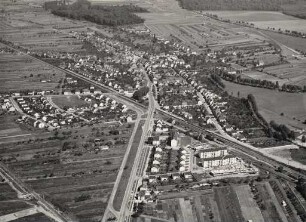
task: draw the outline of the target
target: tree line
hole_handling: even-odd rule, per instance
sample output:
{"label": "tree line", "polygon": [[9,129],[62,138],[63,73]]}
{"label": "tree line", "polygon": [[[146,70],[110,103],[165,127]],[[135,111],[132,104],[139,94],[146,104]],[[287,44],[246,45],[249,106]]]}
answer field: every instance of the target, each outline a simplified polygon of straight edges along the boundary
{"label": "tree line", "polygon": [[112,6],[100,5],[92,5],[89,1],[85,0],[79,0],[74,3],[70,5],[60,5],[56,4],[51,7],[45,7],[46,9],[50,9],[52,14],[63,17],[80,20],[85,20],[96,23],[101,25],[114,26],[130,24],[137,24],[142,23],[145,21],[134,13],[148,12],[143,8],[131,4],[129,5]]}
{"label": "tree line", "polygon": [[237,83],[242,85],[246,85],[256,87],[264,88],[282,91],[287,92],[295,93],[302,92],[306,92],[306,86],[301,86],[290,84],[284,84],[280,87],[279,83],[278,81],[274,82],[267,80],[253,79],[247,78],[243,78],[239,75],[227,74],[229,73],[225,71],[221,71],[219,74],[221,78],[228,81]]}
{"label": "tree line", "polygon": [[285,4],[295,4],[300,0],[255,0],[251,1],[245,0],[213,0],[215,1],[207,0],[178,0],[179,4],[184,8],[190,10],[263,10],[276,11],[281,10],[281,6]]}
{"label": "tree line", "polygon": [[306,199],[306,180],[302,178],[299,178],[297,184],[296,189],[300,192],[302,196]]}
{"label": "tree line", "polygon": [[261,114],[259,113],[258,108],[254,95],[250,94],[247,97],[247,99],[254,113],[264,126],[268,136],[271,137],[275,138],[277,140],[282,141],[289,140],[293,140],[295,139],[295,135],[294,131],[290,130],[286,125],[282,124],[278,124],[274,121],[272,121],[269,123],[265,120]]}
{"label": "tree line", "polygon": [[250,94],[247,97],[248,102],[251,107],[249,108],[251,108],[258,119],[267,131],[269,129],[269,125],[267,121],[264,118],[259,112],[258,108],[254,95]]}

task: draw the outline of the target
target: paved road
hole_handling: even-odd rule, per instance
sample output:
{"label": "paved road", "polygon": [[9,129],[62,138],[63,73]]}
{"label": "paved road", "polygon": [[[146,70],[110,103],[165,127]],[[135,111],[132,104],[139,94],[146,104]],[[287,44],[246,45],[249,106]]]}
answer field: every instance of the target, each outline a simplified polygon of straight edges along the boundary
{"label": "paved road", "polygon": [[144,74],[148,81],[148,85],[150,89],[148,95],[149,93],[149,106],[146,121],[143,127],[143,131],[134,163],[125,194],[121,207],[120,213],[117,221],[130,221],[131,216],[133,208],[134,200],[134,196],[141,181],[141,177],[143,172],[140,172],[139,169],[145,169],[144,165],[146,164],[146,155],[142,155],[142,150],[148,148],[144,144],[147,137],[153,126],[154,122],[154,118],[155,105],[154,98],[152,90],[152,84],[149,79],[145,71]]}
{"label": "paved road", "polygon": [[114,199],[120,183],[122,175],[124,171],[131,148],[133,144],[134,139],[141,119],[141,115],[144,113],[138,112],[137,113],[137,119],[135,122],[134,128],[128,144],[127,149],[124,156],[123,160],[118,173],[113,189],[109,199],[107,207],[103,216],[102,221],[107,221],[108,218],[110,213],[111,213],[116,217],[118,218],[119,216],[119,212],[114,209],[113,205]]}
{"label": "paved road", "polygon": [[[182,119],[172,114],[160,109],[155,109],[160,113],[176,120],[177,121],[181,122],[189,128],[196,131],[211,135],[227,144],[232,146],[241,152],[253,157],[254,161],[260,160],[268,163],[276,167],[279,166],[284,166],[284,171],[295,176],[301,176],[305,177],[305,175],[293,169],[288,167],[288,165],[299,168],[301,166],[292,165],[293,161],[287,163],[279,159],[275,159],[266,155],[257,151],[259,150],[248,144],[243,143],[227,135],[220,135],[189,123],[182,121]],[[124,100],[136,105],[136,106],[141,108],[145,108],[144,106],[122,95],[118,94],[118,92],[111,88],[103,85],[74,72],[61,69],[45,62],[34,57],[30,56],[32,58],[59,70],[71,74],[92,84],[99,87],[106,89],[111,92],[112,92]],[[151,96],[149,97],[150,103],[148,117],[149,121],[146,121],[145,128],[144,126],[144,131],[148,131],[148,126],[154,109],[151,105],[155,103],[151,101]],[[121,211],[119,218],[123,219],[124,217]],[[125,205],[127,202],[127,194],[125,197]],[[124,212],[123,214],[126,216],[127,212]],[[131,182],[130,181],[129,186],[129,191]],[[302,169],[306,168],[303,165]],[[140,151],[136,154],[139,155]],[[9,46],[8,47],[15,49]],[[142,137],[142,141],[144,140]],[[133,180],[133,178],[130,179]]]}

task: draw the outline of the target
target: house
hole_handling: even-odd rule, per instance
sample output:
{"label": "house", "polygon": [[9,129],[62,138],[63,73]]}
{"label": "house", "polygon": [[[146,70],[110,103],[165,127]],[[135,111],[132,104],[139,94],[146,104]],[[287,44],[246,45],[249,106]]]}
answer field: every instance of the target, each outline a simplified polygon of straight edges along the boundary
{"label": "house", "polygon": [[174,180],[178,180],[181,179],[180,174],[178,173],[173,173],[172,176],[173,181]]}
{"label": "house", "polygon": [[41,115],[39,113],[35,113],[34,116],[36,118],[40,118]]}
{"label": "house", "polygon": [[182,172],[186,171],[186,168],[183,166],[182,165],[179,169],[180,172]]}
{"label": "house", "polygon": [[98,149],[103,150],[109,150],[109,146],[107,145],[102,145],[98,147],[100,148]]}
{"label": "house", "polygon": [[169,177],[166,175],[161,175],[160,178],[161,182],[165,182],[169,180]]}
{"label": "house", "polygon": [[193,176],[191,172],[188,172],[184,173],[184,178],[188,180],[192,180],[193,178]]}
{"label": "house", "polygon": [[158,160],[154,160],[153,163],[153,165],[160,165],[160,162]]}
{"label": "house", "polygon": [[10,107],[8,111],[11,112],[15,112],[17,110],[13,107]]}
{"label": "house", "polygon": [[83,94],[86,95],[90,94],[90,90],[88,89],[83,89]]}
{"label": "house", "polygon": [[207,118],[207,119],[206,123],[209,124],[214,124],[213,120],[211,119],[213,118]]}
{"label": "house", "polygon": [[161,152],[159,153],[163,152],[162,148],[158,147],[157,147],[155,151],[157,152]]}
{"label": "house", "polygon": [[128,124],[129,123],[133,122],[133,120],[131,116],[128,116],[127,119]]}
{"label": "house", "polygon": [[224,127],[225,131],[228,132],[232,132],[234,130],[232,126],[228,124],[227,123]]}
{"label": "house", "polygon": [[163,156],[159,153],[155,153],[154,156],[155,159],[159,159]]}
{"label": "house", "polygon": [[177,139],[173,138],[171,141],[171,147],[173,148],[177,148],[178,147],[178,143]]}
{"label": "house", "polygon": [[157,146],[161,145],[160,144],[160,141],[158,136],[155,136],[154,138],[153,136],[152,145]]}
{"label": "house", "polygon": [[40,121],[35,121],[34,123],[34,127],[40,128],[41,129],[45,127],[45,123],[44,123]]}
{"label": "house", "polygon": [[151,169],[151,173],[158,173],[159,171],[159,167],[153,166]]}
{"label": "house", "polygon": [[94,92],[94,94],[101,94],[102,93],[100,89],[95,89]]}
{"label": "house", "polygon": [[64,93],[64,95],[72,95],[72,92],[69,90],[65,90]]}
{"label": "house", "polygon": [[151,183],[156,183],[157,181],[156,177],[154,176],[149,176],[148,180],[150,184]]}

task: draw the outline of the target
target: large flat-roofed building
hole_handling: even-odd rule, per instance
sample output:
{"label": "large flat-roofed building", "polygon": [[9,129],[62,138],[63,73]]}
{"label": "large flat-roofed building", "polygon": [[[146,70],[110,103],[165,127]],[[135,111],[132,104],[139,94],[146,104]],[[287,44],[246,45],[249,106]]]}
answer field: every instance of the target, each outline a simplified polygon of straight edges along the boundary
{"label": "large flat-roofed building", "polygon": [[226,155],[226,156],[210,158],[203,159],[203,168],[205,169],[217,167],[231,165],[237,163],[237,157],[230,155]]}
{"label": "large flat-roofed building", "polygon": [[222,157],[228,155],[228,153],[227,148],[223,147],[219,147],[217,148],[212,148],[206,149],[202,151],[198,154],[201,156],[199,157],[203,159],[206,158],[211,158]]}

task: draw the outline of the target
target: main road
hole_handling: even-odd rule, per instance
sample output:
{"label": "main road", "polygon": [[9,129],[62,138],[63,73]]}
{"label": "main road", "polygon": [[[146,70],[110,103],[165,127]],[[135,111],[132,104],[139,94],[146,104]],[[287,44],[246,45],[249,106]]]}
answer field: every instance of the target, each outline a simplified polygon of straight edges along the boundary
{"label": "main road", "polygon": [[[272,158],[268,156],[264,153],[259,152],[256,148],[249,145],[241,142],[227,135],[222,134],[222,135],[209,131],[201,127],[191,124],[172,114],[160,109],[156,109],[156,111],[165,116],[169,118],[172,118],[181,123],[190,129],[204,134],[208,134],[221,141],[224,143],[229,145],[238,150],[251,158],[255,161],[259,161],[264,162],[276,167],[280,166],[284,166],[284,172],[290,175],[292,175],[296,178],[301,176],[306,177],[304,173],[299,171],[295,169],[296,167],[292,165],[292,161],[287,163],[281,161],[277,159]],[[135,183],[137,164],[141,154],[141,150],[143,146],[145,140],[145,136],[149,130],[149,126],[152,120],[155,108],[154,105],[154,99],[152,94],[152,90],[150,90],[149,99],[149,104],[148,113],[146,121],[144,125],[142,137],[139,146],[138,152],[137,152],[132,172],[126,191],[122,207],[119,213],[117,211],[116,215],[120,220],[118,221],[124,221],[127,216],[128,219],[131,212],[131,207],[127,205],[129,201],[132,198],[131,193],[133,187],[135,190]],[[79,74],[69,70],[65,70],[45,62],[37,58],[24,53],[34,59],[63,72],[68,73],[77,77],[94,85],[113,93],[118,97],[130,104],[132,104],[135,109],[142,110],[146,109],[146,107],[129,98],[122,95],[113,89],[95,81],[91,79],[85,77]],[[7,46],[15,50],[16,49],[9,46]],[[127,207],[127,209],[123,208]]]}
{"label": "main road", "polygon": [[148,98],[149,104],[147,115],[142,131],[142,135],[140,140],[139,145],[134,162],[126,190],[121,207],[121,209],[118,217],[118,221],[130,221],[131,215],[133,210],[134,196],[141,181],[142,172],[138,177],[139,172],[138,171],[139,168],[143,170],[146,168],[139,164],[143,165],[146,163],[145,159],[147,155],[143,155],[143,149],[147,149],[144,143],[149,133],[151,128],[153,127],[154,121],[155,102],[153,94],[153,89],[152,91],[153,86],[147,75],[147,74],[144,70],[143,73],[146,76],[149,88]]}
{"label": "main road", "polygon": [[[242,143],[229,136],[224,134],[220,135],[197,126],[185,122],[185,125],[194,130],[208,134],[212,135],[216,138],[218,138],[227,144],[232,145],[239,148],[239,150],[246,153],[251,155],[255,154],[256,158],[260,158],[274,163],[274,165],[279,165],[293,167],[297,167],[292,165],[293,161],[286,163],[279,160],[273,159],[267,156],[267,154],[258,152],[258,150],[256,150],[251,146],[247,144]],[[85,77],[75,72],[57,67],[44,61],[32,56],[12,47],[2,43],[0,44],[5,45],[10,48],[20,52],[32,58],[58,70],[69,74],[79,78],[92,84],[96,86],[104,89],[115,94],[116,96],[129,103],[133,105],[133,108],[138,109],[143,109],[147,108],[144,105],[140,104],[133,100],[120,94],[112,88],[104,85],[91,79]],[[162,114],[172,118],[178,121],[182,122],[182,120],[176,116],[163,110],[157,108],[156,111]],[[288,171],[293,173],[298,171],[291,169],[287,167]],[[304,175],[299,173],[295,174]]]}

